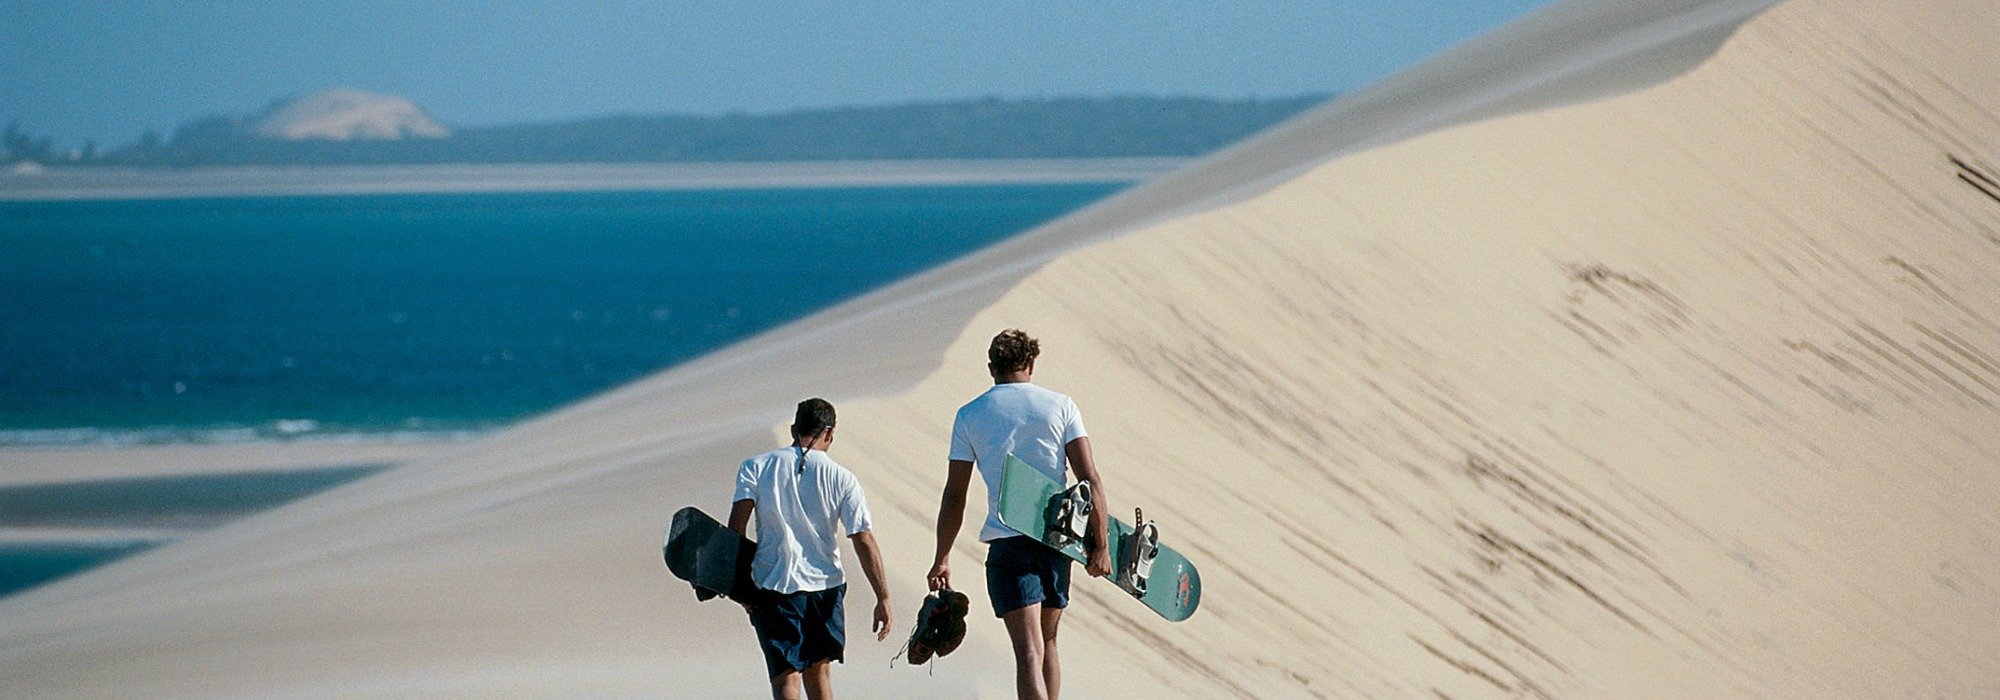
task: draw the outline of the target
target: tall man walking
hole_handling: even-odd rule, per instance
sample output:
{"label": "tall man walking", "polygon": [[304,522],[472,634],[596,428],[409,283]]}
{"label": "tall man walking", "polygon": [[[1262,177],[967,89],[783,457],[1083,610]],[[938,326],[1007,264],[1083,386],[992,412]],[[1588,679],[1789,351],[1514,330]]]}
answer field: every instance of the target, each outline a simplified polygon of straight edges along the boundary
{"label": "tall man walking", "polygon": [[750,573],[759,593],[745,604],[765,658],[774,698],[800,699],[801,680],[808,698],[831,698],[829,662],[844,660],[844,574],[840,564],[837,537],[844,533],[853,543],[877,602],[873,614],[873,630],[880,641],[888,636],[891,615],[881,556],[872,533],[865,497],[856,477],[826,454],[833,440],[836,416],[832,404],[817,397],[798,403],[791,445],[744,460],[739,469],[728,527],[745,535],[752,515],[756,515],[757,543]]}
{"label": "tall man walking", "polygon": [[1087,574],[1100,577],[1110,574],[1104,482],[1097,473],[1077,404],[1069,397],[1031,383],[1039,342],[1018,329],[1009,329],[992,338],[988,368],[995,385],[957,411],[952,433],[947,477],[938,514],[936,559],[927,581],[933,591],[950,585],[949,555],[962,523],[969,480],[976,467],[988,493],[988,515],[978,537],[989,545],[985,578],[995,614],[1002,619],[1009,634],[1016,663],[1018,697],[1039,700],[1059,696],[1061,674],[1057,646],[1058,625],[1069,598],[1071,559],[1001,523],[997,510],[1003,464],[1009,454],[1063,484],[1072,469],[1080,481],[1091,482],[1093,505],[1084,544],[1088,555]]}

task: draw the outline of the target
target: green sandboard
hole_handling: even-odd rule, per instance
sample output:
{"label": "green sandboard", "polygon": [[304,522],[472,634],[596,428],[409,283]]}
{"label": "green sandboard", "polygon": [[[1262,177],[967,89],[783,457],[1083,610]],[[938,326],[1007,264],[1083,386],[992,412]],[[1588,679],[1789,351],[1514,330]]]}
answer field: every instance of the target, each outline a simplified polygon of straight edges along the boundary
{"label": "green sandboard", "polygon": [[[1049,520],[1052,501],[1060,497],[1065,486],[1009,454],[1003,465],[998,519],[1007,526],[1045,543],[1051,542]],[[1184,621],[1194,613],[1200,602],[1200,579],[1194,564],[1176,550],[1161,543],[1151,568],[1148,586],[1143,594],[1120,588],[1169,621]],[[1114,566],[1124,566],[1119,553],[1124,551],[1133,529],[1131,524],[1114,517],[1108,520],[1108,530]],[[1071,542],[1056,549],[1077,562],[1088,562],[1082,542]],[[1110,581],[1121,580],[1126,571],[1114,571]]]}

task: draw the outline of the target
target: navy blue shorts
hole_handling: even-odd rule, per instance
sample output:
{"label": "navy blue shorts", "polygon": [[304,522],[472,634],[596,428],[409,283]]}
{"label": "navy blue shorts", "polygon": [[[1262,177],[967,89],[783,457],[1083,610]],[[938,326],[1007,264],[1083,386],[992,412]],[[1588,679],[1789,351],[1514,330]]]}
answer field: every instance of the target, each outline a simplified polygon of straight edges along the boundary
{"label": "navy blue shorts", "polygon": [[1027,536],[1015,536],[990,542],[986,565],[988,592],[996,617],[1038,603],[1047,608],[1065,609],[1069,601],[1070,571],[1073,560]]}
{"label": "navy blue shorts", "polygon": [[843,601],[846,585],[842,585],[824,590],[785,594],[760,589],[756,603],[750,607],[749,616],[758,637],[770,678],[789,671],[802,671],[811,665],[825,660],[844,661],[844,614]]}

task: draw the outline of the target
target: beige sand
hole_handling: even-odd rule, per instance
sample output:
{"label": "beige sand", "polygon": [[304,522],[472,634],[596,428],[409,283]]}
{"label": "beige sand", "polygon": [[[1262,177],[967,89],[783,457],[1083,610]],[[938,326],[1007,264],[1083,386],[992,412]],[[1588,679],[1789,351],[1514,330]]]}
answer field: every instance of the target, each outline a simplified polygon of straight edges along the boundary
{"label": "beige sand", "polygon": [[108,167],[44,168],[31,173],[0,172],[0,200],[135,199],[185,197],[559,191],[590,191],[1050,183],[1112,183],[1148,180],[1187,163],[1181,158],[845,161],[771,163],[557,164],[212,167],[168,170]]}
{"label": "beige sand", "polygon": [[[772,445],[792,400],[824,393],[844,408],[838,455],[867,483],[905,621],[918,600],[951,409],[981,389],[984,339],[1013,324],[1045,337],[1041,382],[1073,393],[1084,408],[1116,505],[1143,504],[1204,567],[1205,608],[1186,624],[1161,623],[1099,582],[1080,582],[1063,641],[1070,696],[1980,697],[2000,693],[2000,504],[2000,321],[2000,174],[1999,74],[1987,53],[2000,19],[1978,0],[1792,0],[1759,15],[1760,2],[1567,2],[1350,100],[1330,106],[1233,150],[1022,238],[718,354],[481,442],[1,603],[0,664],[9,696],[758,696],[760,669],[742,618],[724,603],[696,604],[653,558],[666,513],[686,503],[720,510],[735,460]],[[857,697],[1007,695],[1003,631],[989,620],[933,675],[881,663],[894,646],[858,641],[836,678]],[[957,566],[976,573],[977,548],[965,546]]]}
{"label": "beige sand", "polygon": [[[6,487],[173,476],[275,472],[357,466],[385,467],[441,456],[466,443],[462,440],[355,439],[233,444],[182,444],[106,447],[17,448],[0,449],[0,488]],[[208,521],[193,525],[184,520],[168,528],[141,517],[140,522],[83,527],[31,525],[11,518],[12,526],[0,526],[0,545],[49,545],[118,542],[163,543],[198,534]]]}
{"label": "beige sand", "polygon": [[443,455],[465,443],[457,441],[378,440],[358,439],[350,441],[267,442],[213,445],[177,444],[122,447],[0,448],[0,486],[134,478],[169,475],[277,471],[356,465],[396,464]]}

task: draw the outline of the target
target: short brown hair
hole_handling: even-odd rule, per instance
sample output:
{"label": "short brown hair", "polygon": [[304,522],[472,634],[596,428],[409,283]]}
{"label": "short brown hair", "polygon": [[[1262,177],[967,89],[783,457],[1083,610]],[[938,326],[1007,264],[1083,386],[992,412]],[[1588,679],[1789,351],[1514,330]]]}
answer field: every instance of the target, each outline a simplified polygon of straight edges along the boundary
{"label": "short brown hair", "polygon": [[1009,373],[1028,369],[1039,354],[1039,341],[1018,329],[1007,329],[994,337],[988,349],[989,369],[995,374]]}

